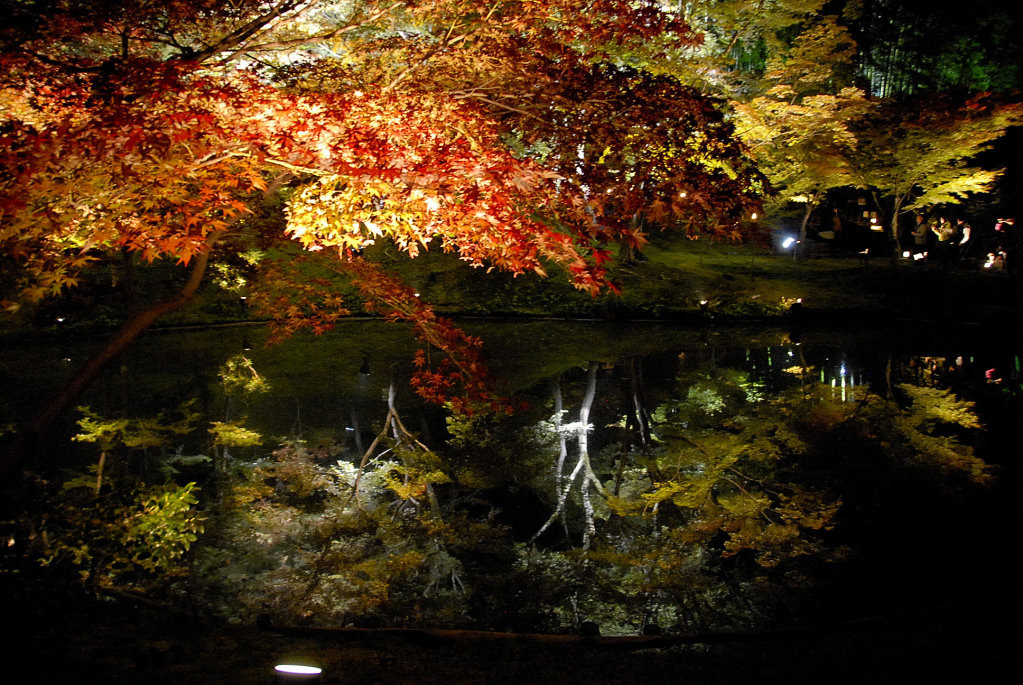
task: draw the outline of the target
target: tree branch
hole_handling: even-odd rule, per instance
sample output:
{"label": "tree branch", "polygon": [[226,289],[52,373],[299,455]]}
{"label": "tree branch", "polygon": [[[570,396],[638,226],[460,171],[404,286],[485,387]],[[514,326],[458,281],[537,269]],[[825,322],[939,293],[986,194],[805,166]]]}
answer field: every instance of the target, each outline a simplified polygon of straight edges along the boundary
{"label": "tree branch", "polygon": [[267,11],[220,38],[217,42],[203,50],[182,56],[200,62],[207,60],[216,55],[236,48],[261,31],[270,23],[288,13],[309,0],[282,0]]}
{"label": "tree branch", "polygon": [[[287,40],[273,41],[239,48],[234,52],[250,52],[271,51],[298,47],[323,42],[352,31],[365,27],[400,6],[402,2],[395,2],[383,8],[354,23],[347,24],[332,31],[323,34]],[[234,53],[229,59],[234,58]]]}
{"label": "tree branch", "polygon": [[[159,303],[137,314],[124,323],[103,348],[96,353],[54,397],[50,399],[22,431],[0,460],[0,482],[12,475],[20,464],[37,446],[39,438],[56,417],[68,407],[95,379],[111,360],[118,356],[136,338],[159,318],[182,307],[193,299],[202,281],[209,259],[209,249],[196,256],[192,263],[189,278],[178,295],[173,299]],[[211,246],[223,233],[211,234],[208,242]]]}

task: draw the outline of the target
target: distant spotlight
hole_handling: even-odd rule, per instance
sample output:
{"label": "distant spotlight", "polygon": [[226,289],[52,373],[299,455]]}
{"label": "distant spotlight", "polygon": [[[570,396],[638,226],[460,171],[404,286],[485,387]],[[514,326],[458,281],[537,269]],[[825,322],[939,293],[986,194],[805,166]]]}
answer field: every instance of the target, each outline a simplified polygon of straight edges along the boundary
{"label": "distant spotlight", "polygon": [[754,221],[756,221],[758,217],[758,214],[755,212],[754,211],[751,215],[751,219]]}
{"label": "distant spotlight", "polygon": [[321,682],[322,669],[318,667],[312,666],[292,664],[280,664],[275,667],[276,683],[316,683]]}
{"label": "distant spotlight", "polygon": [[904,258],[908,258],[911,256],[911,252],[909,251],[903,251],[902,256]]}
{"label": "distant spotlight", "polygon": [[925,255],[925,253],[917,253],[913,255],[913,259],[917,261],[924,259]]}
{"label": "distant spotlight", "polygon": [[788,237],[783,241],[782,246],[783,248],[787,249],[793,246],[796,241],[794,237]]}
{"label": "distant spotlight", "polygon": [[687,197],[687,193],[686,191],[682,191],[679,193],[679,197],[681,198],[685,198]]}

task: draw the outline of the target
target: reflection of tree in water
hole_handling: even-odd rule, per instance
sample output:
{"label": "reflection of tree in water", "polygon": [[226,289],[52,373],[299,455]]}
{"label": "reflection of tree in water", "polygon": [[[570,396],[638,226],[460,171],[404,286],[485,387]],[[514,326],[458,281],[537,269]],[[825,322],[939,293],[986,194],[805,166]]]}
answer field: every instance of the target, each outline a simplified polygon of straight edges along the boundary
{"label": "reflection of tree in water", "polygon": [[[536,387],[532,404],[512,415],[450,415],[443,445],[410,431],[401,418],[416,411],[390,391],[384,421],[363,421],[376,437],[355,452],[352,439],[322,440],[293,435],[268,459],[245,461],[227,454],[227,444],[220,445],[220,469],[206,529],[186,581],[176,581],[211,610],[239,620],[270,612],[277,621],[340,625],[420,625],[537,631],[566,630],[593,619],[605,634],[634,633],[653,624],[688,630],[751,627],[801,613],[819,577],[847,564],[886,516],[884,503],[911,491],[941,493],[989,480],[989,473],[968,444],[979,426],[971,406],[895,359],[890,374],[892,398],[885,383],[863,384],[864,372],[849,372],[843,387],[840,359],[811,364],[799,346],[780,346],[758,357],[706,347],[690,353],[586,363]],[[220,380],[238,385],[221,425],[239,421],[251,383],[261,380],[252,365],[238,359]],[[358,406],[352,427],[384,407]]]}
{"label": "reflection of tree in water", "polygon": [[[533,550],[539,567],[554,558],[561,573],[571,567],[575,586],[588,588],[572,595],[572,613],[599,618],[622,629],[652,620],[676,622],[695,628],[727,624],[743,626],[777,608],[777,598],[789,596],[811,584],[815,571],[849,552],[828,533],[841,518],[843,490],[866,462],[879,470],[915,468],[920,478],[950,483],[988,480],[987,468],[959,438],[979,426],[970,406],[946,392],[900,385],[898,403],[891,402],[848,379],[848,386],[816,382],[817,371],[800,363],[784,369],[795,381],[790,389],[769,397],[745,372],[719,368],[714,360],[679,376],[677,391],[652,412],[653,441],[646,447],[637,438],[606,446],[589,465],[605,483],[599,502],[587,504],[581,493],[582,551]],[[616,429],[638,426],[630,420],[632,405],[622,402]],[[553,518],[565,512],[568,487],[558,491]],[[597,510],[597,527],[589,531],[592,508]]]}
{"label": "reflection of tree in water", "polygon": [[[564,374],[550,385],[550,403],[509,417],[482,415],[449,419],[451,440],[445,449],[402,449],[406,428],[391,436],[387,453],[374,454],[375,444],[347,482],[338,475],[350,463],[304,455],[299,444],[284,450],[285,462],[260,468],[257,480],[272,474],[279,486],[250,495],[249,506],[269,517],[247,525],[274,530],[271,545],[249,550],[250,563],[271,565],[273,573],[253,576],[236,568],[238,583],[230,590],[249,607],[269,602],[283,620],[298,612],[317,622],[438,624],[525,630],[556,630],[596,619],[606,633],[634,632],[651,623],[688,629],[749,627],[798,608],[821,571],[852,553],[842,532],[849,500],[862,509],[884,470],[912,470],[921,482],[961,483],[986,481],[987,470],[960,438],[979,427],[969,405],[942,390],[901,384],[892,402],[861,384],[836,385],[799,355],[785,351],[771,363],[777,370],[770,380],[752,380],[756,374],[720,366],[717,353],[680,360],[674,383],[648,388],[635,360],[615,365],[591,363],[580,373]],[[333,482],[310,501],[296,500],[294,479],[300,474]],[[237,550],[239,531],[223,541]],[[305,470],[283,466],[297,459]]]}

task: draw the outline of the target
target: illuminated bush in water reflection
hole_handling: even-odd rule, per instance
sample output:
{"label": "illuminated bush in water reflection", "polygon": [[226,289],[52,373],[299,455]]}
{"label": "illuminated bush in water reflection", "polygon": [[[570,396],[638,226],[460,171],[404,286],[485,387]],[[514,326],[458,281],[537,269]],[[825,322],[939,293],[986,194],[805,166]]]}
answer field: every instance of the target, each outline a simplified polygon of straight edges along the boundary
{"label": "illuminated bush in water reflection", "polygon": [[[723,367],[711,357],[677,366],[645,394],[629,361],[564,371],[558,383],[535,382],[529,407],[508,415],[475,414],[447,418],[447,439],[430,449],[404,427],[391,394],[384,422],[376,422],[377,440],[353,456],[352,436],[341,429],[343,446],[328,438],[278,440],[274,455],[260,459],[252,440],[233,439],[251,384],[230,384],[233,414],[218,414],[213,433],[197,428],[218,458],[214,476],[207,457],[194,457],[189,478],[204,483],[200,495],[167,519],[171,529],[204,514],[206,532],[187,554],[183,545],[172,570],[133,571],[104,577],[108,586],[146,588],[187,596],[230,620],[250,622],[263,613],[282,623],[456,627],[527,631],[565,631],[593,619],[604,634],[635,633],[649,623],[689,630],[748,627],[770,621],[782,608],[797,610],[823,568],[837,568],[858,550],[845,532],[863,510],[884,517],[879,500],[930,489],[935,496],[991,480],[989,470],[968,445],[980,427],[972,405],[936,388],[894,384],[891,401],[873,393],[835,360],[834,373],[813,367],[787,350],[776,350],[773,376]],[[63,497],[69,502],[92,502],[97,477],[94,471]],[[91,508],[81,506],[82,520],[74,535],[101,540]],[[246,380],[257,377],[249,362],[233,367]],[[46,535],[52,543],[57,519],[50,518]],[[595,479],[582,484],[587,467]],[[63,565],[78,570],[65,554]]]}
{"label": "illuminated bush in water reflection", "polygon": [[[768,620],[783,603],[798,603],[822,564],[838,564],[854,551],[832,540],[832,532],[842,516],[847,480],[866,463],[883,464],[949,485],[987,482],[988,469],[959,438],[979,427],[971,405],[944,391],[900,385],[901,402],[888,401],[861,388],[859,402],[845,401],[828,385],[812,382],[807,368],[796,386],[772,397],[741,372],[710,370],[678,379],[678,400],[666,400],[651,413],[651,441],[607,440],[590,460],[602,486],[587,509],[566,468],[556,477],[559,438],[593,430],[567,421],[527,423],[528,416],[463,418],[453,425],[455,461],[404,438],[392,438],[360,468],[328,448],[290,442],[277,451],[275,460],[242,468],[201,556],[196,577],[223,614],[246,620],[268,611],[282,622],[308,621],[326,625],[395,625],[558,631],[592,618],[602,625],[602,634],[634,633],[650,622],[693,630],[747,626]],[[541,538],[529,545],[522,524],[538,527],[567,492],[563,513]],[[517,453],[533,478],[508,487],[497,465],[510,465]],[[579,547],[587,524],[597,531],[588,549]],[[612,424],[621,437],[630,421],[614,415]]]}

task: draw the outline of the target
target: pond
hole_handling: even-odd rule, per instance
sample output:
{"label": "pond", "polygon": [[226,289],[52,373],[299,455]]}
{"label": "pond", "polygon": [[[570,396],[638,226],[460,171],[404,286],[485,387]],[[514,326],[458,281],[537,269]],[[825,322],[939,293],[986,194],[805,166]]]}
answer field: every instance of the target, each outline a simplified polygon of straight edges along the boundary
{"label": "pond", "polygon": [[[263,328],[245,326],[149,333],[80,399],[95,421],[164,417],[148,427],[159,439],[128,438],[129,428],[107,443],[70,438],[87,431],[74,411],[46,438],[46,460],[32,466],[50,480],[49,501],[12,524],[11,548],[81,572],[96,587],[136,587],[173,601],[193,601],[228,621],[251,622],[260,614],[286,625],[441,627],[557,634],[597,623],[602,635],[738,630],[849,621],[891,612],[932,611],[951,602],[995,602],[1011,578],[999,552],[1014,536],[1019,476],[1012,446],[1021,402],[1021,340],[979,329],[774,328],[583,322],[467,321],[461,325],[483,339],[491,377],[514,412],[457,416],[417,398],[409,384],[417,344],[402,327],[375,321],[348,321],[326,336],[298,337],[267,347]],[[0,425],[16,422],[47,398],[101,340],[8,344],[0,361]],[[196,482],[188,510],[203,514],[202,532],[184,555],[162,557],[147,546],[173,548],[189,530],[181,510],[152,517],[150,537],[97,536],[90,552],[53,540],[89,534],[69,511],[89,510],[93,524],[131,500],[129,483],[169,489]],[[96,464],[102,451],[106,458],[98,505]],[[103,543],[123,550],[99,558]],[[60,480],[81,486],[61,492]]]}

